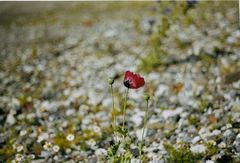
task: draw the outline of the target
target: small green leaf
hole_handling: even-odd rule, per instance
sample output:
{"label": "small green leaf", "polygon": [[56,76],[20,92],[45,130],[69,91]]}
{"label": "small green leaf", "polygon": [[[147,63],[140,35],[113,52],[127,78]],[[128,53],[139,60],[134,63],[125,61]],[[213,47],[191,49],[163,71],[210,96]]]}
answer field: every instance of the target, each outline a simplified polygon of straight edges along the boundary
{"label": "small green leaf", "polygon": [[116,128],[116,132],[117,132],[125,136],[126,136],[128,132],[127,128],[124,128],[119,126],[117,127]]}

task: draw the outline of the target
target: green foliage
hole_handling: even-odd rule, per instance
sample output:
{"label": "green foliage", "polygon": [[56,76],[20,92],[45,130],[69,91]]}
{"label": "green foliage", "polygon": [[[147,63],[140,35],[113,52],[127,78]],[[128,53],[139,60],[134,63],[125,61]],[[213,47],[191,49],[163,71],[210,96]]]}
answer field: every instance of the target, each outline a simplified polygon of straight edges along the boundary
{"label": "green foliage", "polygon": [[163,135],[164,133],[164,138],[165,136],[168,140],[172,135],[172,132],[168,131],[164,131]]}
{"label": "green foliage", "polygon": [[116,132],[117,132],[124,136],[124,137],[127,136],[128,131],[127,128],[124,128],[120,126],[117,126],[116,128]]}
{"label": "green foliage", "polygon": [[170,26],[168,19],[166,17],[162,17],[161,22],[161,27],[158,27],[158,31],[151,35],[150,40],[150,51],[148,55],[147,56],[140,59],[140,64],[139,69],[146,72],[150,72],[152,69],[156,68],[160,65],[162,64],[163,60],[167,53],[164,51],[162,47],[161,48],[163,38],[166,37],[166,33],[168,30]]}
{"label": "green foliage", "polygon": [[160,110],[165,110],[170,109],[166,106],[162,105],[161,107],[160,105]]}
{"label": "green foliage", "polygon": [[162,63],[160,58],[158,54],[153,51],[152,51],[148,54],[149,55],[145,57],[140,59],[140,64],[139,69],[142,71],[149,72],[154,68],[156,68]]}
{"label": "green foliage", "polygon": [[0,149],[0,157],[3,161],[4,160],[8,159],[13,156],[16,152],[13,148],[9,146],[5,146],[4,148]]}
{"label": "green foliage", "polygon": [[[228,22],[231,24],[231,27],[236,28],[236,23],[231,22],[238,17],[231,18],[226,15],[226,9],[232,8],[235,13],[234,5],[236,5],[236,2],[231,2],[227,4],[222,2],[211,2],[210,4],[205,2],[198,2],[195,7],[189,9],[186,2],[161,2],[161,6],[159,6],[156,21],[152,29],[153,31],[151,35],[149,35],[149,41],[147,47],[147,51],[145,57],[140,59],[139,69],[143,71],[148,72],[155,70],[160,66],[171,63],[172,59],[178,58],[177,55],[182,55],[184,59],[191,52],[193,56],[197,55],[199,60],[202,62],[204,67],[208,68],[214,62],[216,51],[216,49],[224,50],[227,45],[225,44],[228,37],[231,34],[221,27],[221,25],[216,23],[216,18],[215,14],[218,13]],[[220,32],[219,36],[215,36],[213,32],[217,28]],[[137,30],[139,25],[134,21]]]}
{"label": "green foliage", "polygon": [[71,143],[68,142],[65,135],[62,133],[58,133],[54,138],[54,144],[57,144],[59,147],[64,149],[69,148],[71,147]]}
{"label": "green foliage", "polygon": [[193,163],[200,162],[200,160],[203,156],[200,154],[194,154],[191,152],[188,144],[183,144],[177,149],[170,145],[171,144],[164,143],[164,147],[167,151],[169,155],[167,162],[170,163]]}
{"label": "green foliage", "polygon": [[204,145],[208,148],[207,149],[206,157],[212,157],[210,156],[214,155],[218,153],[220,149],[218,148],[216,147],[218,146],[216,146],[211,143],[207,143]]}
{"label": "green foliage", "polygon": [[191,115],[188,119],[189,124],[192,125],[197,125],[197,124],[199,121],[199,117],[195,115]]}
{"label": "green foliage", "polygon": [[114,143],[108,150],[108,156],[112,157],[116,156],[118,150],[120,145],[120,142],[116,142],[118,143]]}
{"label": "green foliage", "polygon": [[127,149],[130,149],[130,144],[124,144],[124,149],[126,150],[123,154],[119,154],[117,153],[119,148],[121,144],[121,142],[116,142],[118,143],[114,143],[108,150],[108,161],[112,163],[126,163],[130,162],[131,157],[132,159],[132,154],[130,150]]}
{"label": "green foliage", "polygon": [[200,103],[199,108],[200,112],[204,113],[207,108],[209,105],[209,103],[207,99],[204,99],[200,101]]}
{"label": "green foliage", "polygon": [[131,159],[132,156],[131,153],[127,152],[129,153],[122,154],[118,156],[116,156],[112,159],[110,159],[110,163],[129,163]]}

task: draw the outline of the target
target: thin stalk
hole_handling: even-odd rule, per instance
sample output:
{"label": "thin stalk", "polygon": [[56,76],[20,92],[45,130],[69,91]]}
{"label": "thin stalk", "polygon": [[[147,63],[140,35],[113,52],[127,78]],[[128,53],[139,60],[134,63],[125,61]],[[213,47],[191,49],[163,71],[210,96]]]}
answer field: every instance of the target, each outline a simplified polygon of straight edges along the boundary
{"label": "thin stalk", "polygon": [[113,115],[112,113],[113,123],[113,129],[115,133],[116,125],[116,115],[115,117],[116,112],[114,104],[114,100],[113,87],[111,83],[110,88],[111,88],[112,102],[112,109]]}
{"label": "thin stalk", "polygon": [[120,161],[120,163],[124,163],[124,161],[123,154]]}
{"label": "thin stalk", "polygon": [[123,113],[123,130],[125,127],[125,120],[126,108],[128,96],[129,88],[127,88],[125,96],[124,104]]}
{"label": "thin stalk", "polygon": [[145,108],[144,123],[142,134],[140,148],[139,146],[140,158],[141,160],[142,152],[143,140],[146,127],[147,120],[148,114],[148,100],[146,100],[147,104],[146,108]]}

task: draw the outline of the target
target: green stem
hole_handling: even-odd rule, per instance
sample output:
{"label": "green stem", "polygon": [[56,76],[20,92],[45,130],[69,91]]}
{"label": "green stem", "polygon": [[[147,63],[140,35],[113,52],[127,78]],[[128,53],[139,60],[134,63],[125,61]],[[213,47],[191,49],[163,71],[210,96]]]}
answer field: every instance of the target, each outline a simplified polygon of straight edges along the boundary
{"label": "green stem", "polygon": [[144,141],[143,137],[144,139],[145,128],[146,130],[146,125],[148,114],[148,100],[146,100],[147,104],[146,108],[145,108],[144,123],[142,134],[140,148],[139,146],[140,158],[141,160],[142,153],[143,139]]}
{"label": "green stem", "polygon": [[124,106],[123,111],[123,130],[125,127],[125,120],[126,108],[128,96],[129,88],[127,88],[125,96]]}
{"label": "green stem", "polygon": [[112,102],[112,114],[113,118],[112,116],[113,120],[113,129],[115,133],[116,125],[116,115],[115,117],[116,112],[114,104],[114,100],[113,87],[111,83],[110,89],[111,88]]}

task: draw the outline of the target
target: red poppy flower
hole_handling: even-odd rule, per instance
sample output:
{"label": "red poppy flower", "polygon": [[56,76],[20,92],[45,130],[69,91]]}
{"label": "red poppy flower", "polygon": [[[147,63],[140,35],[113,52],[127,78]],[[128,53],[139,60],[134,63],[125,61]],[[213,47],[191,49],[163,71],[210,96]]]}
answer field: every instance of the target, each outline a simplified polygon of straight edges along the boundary
{"label": "red poppy flower", "polygon": [[126,71],[125,74],[124,81],[124,85],[128,88],[132,89],[136,89],[140,87],[144,86],[145,82],[143,77],[142,77],[138,74],[134,74],[134,73],[130,71]]}

